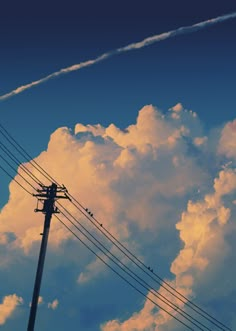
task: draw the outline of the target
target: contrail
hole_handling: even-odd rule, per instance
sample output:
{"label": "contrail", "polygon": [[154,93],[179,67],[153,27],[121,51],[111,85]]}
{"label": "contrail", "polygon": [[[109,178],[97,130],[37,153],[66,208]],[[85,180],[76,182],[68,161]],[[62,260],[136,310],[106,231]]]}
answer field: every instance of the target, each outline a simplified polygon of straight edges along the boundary
{"label": "contrail", "polygon": [[112,51],[103,54],[94,59],[83,62],[67,67],[55,72],[48,75],[40,79],[19,87],[15,89],[10,92],[0,96],[0,101],[2,101],[20,93],[33,87],[41,84],[49,80],[70,72],[79,70],[85,67],[90,66],[105,60],[113,56],[133,50],[142,48],[147,46],[178,35],[185,34],[197,31],[204,28],[236,17],[236,12],[220,16],[215,18],[200,22],[194,25],[181,27],[175,30],[173,30],[156,35],[146,38],[140,42],[132,43],[124,47],[118,48]]}

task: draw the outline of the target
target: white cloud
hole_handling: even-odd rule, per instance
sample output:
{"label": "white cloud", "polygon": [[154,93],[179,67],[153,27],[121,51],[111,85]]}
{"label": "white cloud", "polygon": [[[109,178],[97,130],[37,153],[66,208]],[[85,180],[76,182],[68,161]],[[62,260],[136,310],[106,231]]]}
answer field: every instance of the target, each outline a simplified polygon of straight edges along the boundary
{"label": "white cloud", "polygon": [[48,308],[54,310],[56,310],[59,304],[59,303],[58,299],[53,300],[51,303],[48,303]]}
{"label": "white cloud", "polygon": [[[41,153],[35,160],[60,182],[65,184],[76,198],[80,191],[80,197],[92,211],[96,210],[96,216],[102,219],[106,219],[108,215],[113,215],[112,220],[105,225],[120,238],[126,240],[129,236],[129,231],[127,225],[127,219],[135,221],[142,228],[158,227],[155,215],[164,215],[173,207],[151,202],[151,197],[161,195],[167,197],[182,195],[191,190],[196,184],[200,185],[204,177],[201,168],[197,166],[192,158],[187,155],[187,147],[184,137],[189,135],[188,127],[183,125],[181,120],[177,123],[170,118],[164,117],[161,112],[150,105],[140,110],[136,124],[130,125],[124,132],[114,125],[103,128],[99,125],[83,127],[82,125],[76,125],[76,134],[67,128],[61,128],[55,131],[51,136],[47,151]],[[33,242],[40,242],[43,223],[43,214],[33,212],[37,200],[20,191],[16,183],[12,182],[10,186],[11,198],[1,212],[0,217],[0,228],[2,232],[7,232],[10,228],[17,238],[12,245],[23,248],[25,253],[29,253]],[[58,246],[64,241],[72,237],[57,221],[53,219],[50,238],[50,245]],[[63,202],[71,212],[78,216],[80,220],[84,219],[69,202]],[[198,121],[190,114],[188,120],[189,125],[198,126]],[[44,178],[32,168],[32,164],[26,166],[47,185]],[[125,217],[119,218],[121,208],[125,213]],[[187,115],[183,113],[183,120],[187,123]],[[145,195],[137,188],[139,187],[146,191]],[[149,217],[149,223],[146,222],[146,212]],[[132,190],[132,196],[126,193]],[[133,202],[143,201],[137,205]],[[18,175],[16,179],[22,182]],[[148,171],[144,170],[148,165]]]}
{"label": "white cloud", "polygon": [[38,300],[38,304],[43,304],[43,297],[41,296],[39,296]]}
{"label": "white cloud", "polygon": [[7,99],[33,87],[41,84],[49,80],[68,73],[79,70],[85,67],[93,65],[118,54],[142,48],[169,38],[174,37],[181,34],[191,33],[199,30],[211,25],[219,23],[236,17],[236,13],[232,13],[230,14],[224,15],[211,19],[195,24],[191,26],[181,27],[175,30],[170,31],[166,32],[146,38],[139,42],[132,43],[128,45],[109,52],[103,54],[94,59],[79,63],[62,69],[56,72],[50,74],[40,79],[27,84],[21,86],[15,89],[10,92],[0,96],[0,101]]}
{"label": "white cloud", "polygon": [[224,126],[222,130],[220,139],[219,143],[218,152],[228,157],[229,158],[236,158],[236,120],[229,122]]}
{"label": "white cloud", "polygon": [[[182,294],[190,299],[193,295],[192,289],[199,279],[205,277],[204,271],[208,268],[213,268],[214,265],[223,261],[228,252],[224,236],[225,232],[224,228],[230,220],[230,209],[225,207],[222,199],[227,195],[236,191],[236,171],[226,169],[220,172],[218,177],[214,180],[214,193],[205,195],[204,199],[196,202],[189,201],[186,211],[182,213],[181,220],[177,223],[176,227],[180,232],[180,237],[184,244],[178,255],[172,263],[171,267],[171,271],[175,276],[175,280],[169,284]],[[161,310],[157,311],[154,304],[146,300],[142,309],[138,312],[134,313],[131,317],[124,321],[114,320],[108,322],[102,326],[102,331],[148,330],[152,331],[157,330],[162,326],[164,327],[159,330],[170,330],[167,324],[173,319],[167,313]],[[173,303],[177,304],[180,308],[184,306],[184,303],[179,301],[164,289],[162,288],[158,291]],[[154,298],[155,302],[166,309],[166,306],[161,301]],[[176,315],[175,309],[168,309],[171,314]],[[149,295],[152,299],[150,291]]]}
{"label": "white cloud", "polygon": [[176,105],[169,109],[173,111],[174,112],[178,112],[176,113],[183,111],[184,109],[182,104],[181,103],[177,103]]}
{"label": "white cloud", "polygon": [[[235,214],[235,201],[236,175],[232,163],[220,170],[219,157],[213,148],[211,152],[211,164],[207,164],[207,153],[212,146],[209,137],[203,130],[199,118],[179,104],[165,114],[151,105],[144,106],[138,114],[137,121],[123,130],[112,124],[108,126],[76,124],[74,131],[65,127],[58,129],[51,135],[47,150],[41,153],[35,160],[42,166],[59,182],[65,184],[71,194],[93,213],[114,236],[144,261],[150,257],[150,246],[152,253],[150,258],[153,265],[157,265],[156,255],[161,254],[166,255],[173,277],[169,283],[188,297],[194,297],[199,291],[199,283],[203,286],[214,278],[214,269],[221,275],[223,260],[229,258],[233,243],[226,237],[235,231],[231,221]],[[16,249],[26,255],[30,255],[41,237],[44,215],[33,213],[36,203],[34,198],[21,191],[14,181],[10,186],[10,198],[0,215],[0,233],[7,234],[1,236],[2,246],[9,251]],[[118,318],[104,324],[103,330],[154,330],[158,327],[161,331],[174,330],[176,326],[167,314],[157,310],[153,304],[146,301],[142,308],[125,320],[121,315],[122,323]],[[80,253],[77,285],[89,284],[94,278],[104,274],[104,266],[84,249]],[[65,258],[64,247],[72,242],[72,235],[53,218],[50,236],[49,245],[55,257],[50,267]],[[97,237],[102,238],[68,200],[62,202],[68,210]],[[62,263],[74,263],[77,259],[77,254],[73,251]],[[50,184],[29,165],[26,165],[46,184]],[[17,239],[8,240],[9,227]],[[53,309],[59,303],[55,300],[47,306]],[[176,302],[163,288],[160,292]],[[117,253],[116,248],[110,244],[108,248],[113,253]],[[178,114],[178,120],[174,119],[172,114]],[[213,173],[212,164],[216,164]],[[214,145],[219,141],[215,138]],[[195,148],[204,145],[204,148]]]}
{"label": "white cloud", "polygon": [[7,319],[11,317],[15,311],[18,305],[19,305],[23,303],[23,299],[15,294],[11,295],[8,295],[3,298],[2,303],[0,303],[0,325],[1,325],[5,324]]}

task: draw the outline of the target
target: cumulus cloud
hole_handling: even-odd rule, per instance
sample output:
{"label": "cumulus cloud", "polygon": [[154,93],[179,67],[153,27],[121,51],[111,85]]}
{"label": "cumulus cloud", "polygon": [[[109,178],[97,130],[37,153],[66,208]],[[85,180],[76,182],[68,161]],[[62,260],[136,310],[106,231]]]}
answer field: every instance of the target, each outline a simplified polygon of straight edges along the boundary
{"label": "cumulus cloud", "polygon": [[[194,282],[198,282],[199,278],[206,277],[204,271],[208,268],[212,268],[213,264],[221,263],[228,252],[228,248],[225,239],[225,232],[224,228],[229,221],[231,215],[230,208],[225,207],[223,203],[223,198],[231,193],[236,191],[236,171],[227,169],[220,172],[218,177],[213,182],[214,192],[209,194],[205,195],[204,199],[196,202],[189,201],[186,211],[182,213],[181,220],[175,225],[180,234],[180,238],[184,244],[178,255],[172,263],[171,267],[171,271],[175,276],[175,280],[168,283],[185,297],[192,298],[193,294]],[[108,322],[102,326],[102,331],[149,330],[169,330],[169,326],[163,327],[173,318],[163,310],[157,310],[154,304],[146,300],[144,306],[138,313],[134,313],[131,317],[123,322],[117,320],[113,320]],[[185,303],[180,301],[169,293],[162,287],[158,292],[183,309]],[[176,310],[173,308],[168,310],[172,315],[177,315]],[[155,300],[155,302],[166,309],[166,306],[159,300]],[[151,292],[147,295],[151,298]],[[173,330],[177,327],[174,325]]]}
{"label": "cumulus cloud", "polygon": [[[59,181],[67,186],[76,198],[80,192],[80,198],[87,203],[91,210],[96,210],[97,216],[106,219],[109,215],[113,215],[112,219],[105,225],[118,237],[126,241],[129,236],[129,229],[126,223],[133,220],[141,228],[156,228],[162,224],[156,222],[156,214],[161,215],[162,219],[172,208],[163,202],[153,205],[150,198],[161,196],[165,199],[176,196],[182,196],[196,185],[201,183],[205,176],[201,169],[187,153],[187,145],[185,138],[189,136],[190,131],[185,123],[172,121],[171,116],[165,116],[157,109],[150,105],[140,110],[136,124],[131,125],[125,130],[121,130],[112,124],[106,128],[99,126],[88,126],[76,125],[75,132],[67,128],[59,128],[51,136],[47,151],[42,152],[35,160]],[[23,248],[26,254],[34,242],[39,242],[41,238],[43,215],[39,213],[33,213],[36,203],[35,198],[28,196],[26,192],[22,192],[13,181],[10,185],[11,198],[2,210],[0,216],[0,228],[2,233],[6,233],[10,226],[17,239],[11,244]],[[72,236],[54,220],[52,224],[50,240],[51,245],[57,246]],[[187,121],[190,126],[197,125],[197,119],[189,112]],[[27,166],[41,181],[46,182],[44,178],[28,163]],[[66,207],[82,220],[82,218],[71,204],[67,202]],[[137,187],[141,187],[148,193],[144,195]],[[186,122],[186,113],[183,113],[183,121]],[[143,201],[138,206],[134,201]],[[145,222],[148,214],[149,222]],[[124,211],[121,218],[120,210]],[[16,179],[22,182],[18,175]]]}
{"label": "cumulus cloud", "polygon": [[[213,278],[213,270],[217,270],[221,274],[223,260],[227,260],[232,250],[233,241],[229,241],[229,234],[235,231],[232,220],[236,212],[235,202],[236,174],[232,163],[222,169],[219,164],[219,155],[211,150],[211,165],[207,161],[207,156],[212,144],[207,133],[203,129],[200,119],[194,112],[186,109],[180,103],[170,108],[166,113],[151,105],[147,105],[139,111],[136,122],[124,129],[120,129],[113,123],[104,128],[101,124],[91,125],[76,124],[74,130],[66,127],[60,128],[52,133],[48,146],[35,160],[59,182],[64,184],[72,195],[92,211],[108,230],[143,261],[147,260],[152,250],[151,263],[156,265],[156,259],[165,257],[167,261],[166,266],[173,273],[168,282],[175,288],[189,298],[195,297],[199,290],[198,286]],[[10,186],[10,197],[0,214],[0,245],[10,251],[17,250],[27,256],[31,254],[36,244],[40,242],[43,223],[43,214],[33,212],[36,204],[35,198],[20,190],[16,183],[12,182]],[[145,301],[141,309],[125,318],[114,318],[101,326],[105,331],[140,330],[175,330],[176,326],[168,314],[158,310],[150,301]],[[85,249],[80,251],[80,268],[75,278],[76,286],[83,287],[101,274],[104,276],[104,266],[96,259],[92,259]],[[49,247],[55,255],[54,262],[61,259],[64,245],[72,242],[73,236],[53,218],[49,242]],[[69,201],[62,201],[67,209],[100,240],[104,240]],[[227,134],[228,123],[214,141],[221,153],[229,150],[226,143],[227,138],[222,145],[222,138],[225,129]],[[185,303],[179,302],[164,289],[156,289],[182,308]],[[24,164],[46,185],[51,184],[29,164]],[[70,254],[63,263],[74,263],[76,254]],[[117,249],[111,243],[106,246],[112,253],[117,254]],[[55,300],[47,306],[53,309],[59,303]],[[149,291],[148,296],[153,299],[153,294]],[[169,311],[176,315],[177,311],[173,309]],[[13,233],[9,238],[9,227]],[[21,178],[17,175],[16,179],[22,182]],[[156,302],[163,306],[161,302],[155,298]],[[216,164],[213,173],[212,164]],[[178,118],[172,115],[177,114]]]}
{"label": "cumulus cloud", "polygon": [[2,303],[0,303],[0,325],[2,325],[6,323],[7,319],[11,317],[15,311],[18,305],[22,304],[23,303],[23,299],[15,294],[11,295],[8,295],[3,298]]}
{"label": "cumulus cloud", "polygon": [[181,103],[177,103],[176,105],[169,109],[173,111],[174,112],[178,112],[176,113],[183,111],[183,109],[184,109],[182,104]]}
{"label": "cumulus cloud", "polygon": [[221,154],[225,155],[226,157],[235,159],[236,157],[236,120],[229,122],[223,127],[221,134],[218,148],[218,152]]}
{"label": "cumulus cloud", "polygon": [[[142,309],[138,312],[133,314],[130,318],[122,322],[118,320],[112,320],[102,325],[101,328],[104,331],[123,331],[130,330],[141,331],[148,330],[153,331],[160,330],[164,330],[162,327],[166,325],[172,318],[170,314],[179,318],[175,308],[176,307],[170,308],[164,304],[161,300],[154,297],[150,291],[147,296],[152,300],[156,302],[159,306],[164,308],[167,312],[163,310],[158,310],[156,306],[151,301],[147,300],[145,302]],[[176,288],[182,295],[187,296],[191,295],[191,289],[192,281],[191,277],[186,276],[185,280],[186,282],[184,288],[181,283],[180,287],[174,282],[169,282],[169,285]],[[179,309],[184,307],[184,302],[181,302],[174,297],[168,292],[162,288],[159,290],[159,294],[165,296],[166,299],[170,300],[171,304],[178,305]],[[187,283],[189,284],[189,288],[187,287]]]}
{"label": "cumulus cloud", "polygon": [[184,243],[184,247],[172,264],[171,271],[177,276],[193,269],[200,273],[207,267],[211,260],[219,258],[219,254],[224,254],[224,227],[230,219],[230,208],[225,207],[222,200],[225,196],[235,191],[236,187],[236,172],[232,170],[224,170],[219,173],[219,177],[214,180],[214,193],[206,195],[203,200],[195,202],[189,201],[186,212],[182,213],[181,221],[177,223],[176,227],[180,232],[180,238]]}

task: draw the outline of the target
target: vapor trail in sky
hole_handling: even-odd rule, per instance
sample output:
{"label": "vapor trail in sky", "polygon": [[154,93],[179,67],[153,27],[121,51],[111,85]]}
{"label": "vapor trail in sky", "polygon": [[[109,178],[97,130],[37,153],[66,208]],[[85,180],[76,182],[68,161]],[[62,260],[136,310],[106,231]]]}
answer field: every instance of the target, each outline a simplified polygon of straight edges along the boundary
{"label": "vapor trail in sky", "polygon": [[215,24],[225,21],[229,19],[236,18],[236,12],[224,15],[211,19],[189,26],[181,27],[177,29],[166,32],[146,38],[140,42],[132,43],[124,47],[119,48],[103,54],[94,59],[79,63],[60,70],[50,74],[40,79],[19,87],[15,89],[10,92],[0,96],[0,101],[7,99],[24,91],[33,87],[41,84],[49,80],[70,72],[78,70],[95,64],[113,56],[133,50],[142,48],[147,46],[178,35],[194,32],[209,26]]}

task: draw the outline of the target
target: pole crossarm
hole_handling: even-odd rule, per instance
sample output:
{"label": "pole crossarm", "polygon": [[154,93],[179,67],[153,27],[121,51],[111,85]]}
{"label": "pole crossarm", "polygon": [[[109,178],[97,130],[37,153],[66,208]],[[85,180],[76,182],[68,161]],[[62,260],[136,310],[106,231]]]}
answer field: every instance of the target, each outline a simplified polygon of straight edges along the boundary
{"label": "pole crossarm", "polygon": [[44,228],[42,235],[42,239],[41,244],[35,281],[32,301],[27,331],[34,331],[34,328],[37,310],[39,296],[44,265],[45,258],[51,220],[52,214],[59,213],[59,209],[55,206],[55,202],[59,199],[70,199],[67,194],[67,190],[64,185],[60,187],[56,184],[52,182],[52,185],[48,186],[41,185],[41,189],[36,190],[38,193],[34,195],[39,201],[43,203],[43,209],[36,208],[34,212],[41,212],[45,215]]}
{"label": "pole crossarm", "polygon": [[[71,200],[67,194],[67,189],[63,186],[59,187],[54,183],[53,182],[51,186],[41,186],[41,189],[37,189],[38,194],[33,194],[33,196],[37,197],[39,201],[43,203],[43,208],[38,210],[38,206],[35,210],[35,212],[41,212],[45,214],[50,213],[51,215],[55,213],[59,213],[58,208],[54,206],[56,200],[61,199],[67,199]],[[59,193],[64,193],[64,195],[56,195]]]}

